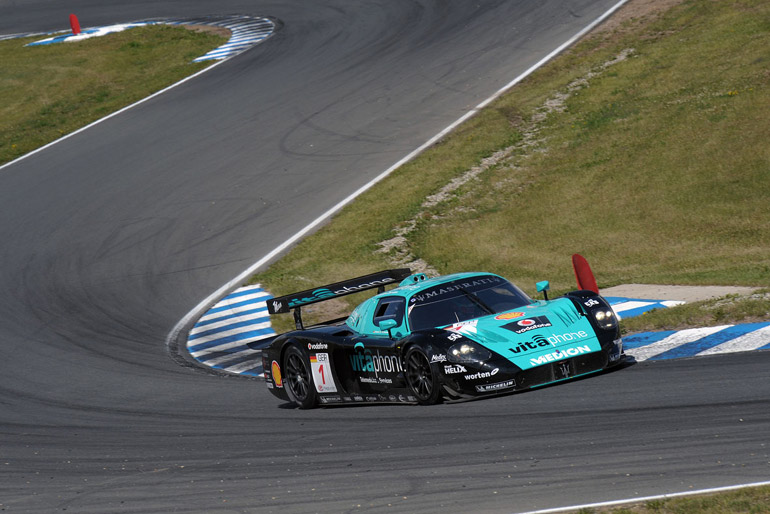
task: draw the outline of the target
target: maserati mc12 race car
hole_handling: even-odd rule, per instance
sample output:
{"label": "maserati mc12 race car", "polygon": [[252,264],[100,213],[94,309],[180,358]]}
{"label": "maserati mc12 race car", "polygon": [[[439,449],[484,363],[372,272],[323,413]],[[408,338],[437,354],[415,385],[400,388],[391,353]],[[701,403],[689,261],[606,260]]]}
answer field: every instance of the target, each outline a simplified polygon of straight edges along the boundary
{"label": "maserati mc12 race car", "polygon": [[[495,395],[544,385],[604,370],[621,362],[623,355],[618,320],[606,299],[591,290],[579,290],[551,300],[547,299],[548,281],[536,284],[545,299],[533,300],[509,281],[493,273],[460,273],[432,278],[403,269],[389,270],[268,300],[268,311],[273,314],[294,312],[296,330],[277,336],[262,352],[265,382],[270,391],[280,399],[293,402],[301,408],[311,408],[320,404],[362,403],[401,403],[434,404],[444,399],[453,400]],[[348,317],[308,327],[303,326],[301,307],[377,287],[379,293],[358,305]]]}

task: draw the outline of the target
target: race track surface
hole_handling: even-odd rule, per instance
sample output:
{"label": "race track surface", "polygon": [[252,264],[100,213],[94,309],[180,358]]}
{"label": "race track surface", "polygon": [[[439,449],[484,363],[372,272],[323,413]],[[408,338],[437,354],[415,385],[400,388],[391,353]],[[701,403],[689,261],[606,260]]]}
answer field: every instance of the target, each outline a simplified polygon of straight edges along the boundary
{"label": "race track surface", "polygon": [[260,45],[173,90],[0,171],[0,507],[8,512],[437,512],[510,512],[767,480],[770,424],[770,352],[640,364],[615,372],[528,393],[482,401],[425,408],[398,406],[321,409],[308,412],[282,407],[256,380],[214,375],[172,360],[164,341],[177,322],[201,300],[350,193],[413,150],[584,27],[615,3],[604,0],[496,2],[396,1],[106,1],[0,1],[0,34],[63,29],[71,11],[87,26],[151,18],[233,14],[269,16],[281,22],[275,35]]}

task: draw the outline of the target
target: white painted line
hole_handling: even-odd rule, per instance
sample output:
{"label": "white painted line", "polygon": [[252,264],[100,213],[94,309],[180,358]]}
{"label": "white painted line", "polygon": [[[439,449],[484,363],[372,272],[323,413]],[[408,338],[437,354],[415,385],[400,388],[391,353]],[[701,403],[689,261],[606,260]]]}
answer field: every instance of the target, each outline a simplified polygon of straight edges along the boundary
{"label": "white painted line", "polygon": [[644,307],[657,303],[658,302],[638,301],[628,301],[617,304],[611,306],[613,310],[616,314],[633,309]]}
{"label": "white painted line", "polygon": [[649,345],[626,351],[626,353],[630,354],[638,361],[645,360],[678,347],[698,340],[702,338],[730,327],[733,325],[722,325],[722,326],[688,329],[677,332],[659,341]]}
{"label": "white painted line", "polygon": [[148,101],[153,98],[181,85],[186,82],[219,65],[228,59],[224,59],[213,64],[183,79],[176,83],[134,103],[125,107],[87,125],[30,152],[19,157],[18,158],[0,166],[0,170],[12,165],[31,156],[87,130],[92,127],[102,123],[124,112]]}
{"label": "white painted line", "polygon": [[587,504],[523,512],[517,514],[550,514],[571,511],[575,511],[628,504],[649,502],[649,501],[681,497],[726,492],[744,488],[761,487],[770,485],[770,481],[765,481],[721,487],[651,496]]}
{"label": "white painted line", "polygon": [[238,292],[242,292],[254,290],[261,290],[262,288],[261,284],[255,284],[253,285],[249,285],[243,286],[239,288]]}
{"label": "white painted line", "polygon": [[770,343],[770,326],[767,326],[741,336],[700,352],[695,355],[710,355],[755,350]]}
{"label": "white painted line", "polygon": [[171,346],[176,340],[182,330],[210,304],[245,281],[252,274],[305,236],[359,196],[384,179],[401,166],[414,158],[499,97],[562,52],[624,5],[629,0],[620,0],[607,11],[529,68],[426,142],[414,150],[363,186],[335,205],[305,227],[251,265],[238,275],[212,293],[197,305],[181,319],[170,332],[166,340],[167,346]]}

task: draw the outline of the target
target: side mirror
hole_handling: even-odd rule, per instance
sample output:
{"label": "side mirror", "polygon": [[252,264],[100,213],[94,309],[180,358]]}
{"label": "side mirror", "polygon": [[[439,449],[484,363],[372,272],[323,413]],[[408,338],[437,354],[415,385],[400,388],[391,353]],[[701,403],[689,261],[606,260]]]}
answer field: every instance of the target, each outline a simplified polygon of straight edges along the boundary
{"label": "side mirror", "polygon": [[383,320],[378,323],[378,327],[382,330],[388,332],[389,337],[392,337],[391,330],[397,326],[398,324],[396,320],[392,318],[388,318]]}
{"label": "side mirror", "polygon": [[543,281],[536,283],[537,292],[542,292],[545,300],[549,300],[548,299],[547,291],[550,289],[550,285],[549,281]]}

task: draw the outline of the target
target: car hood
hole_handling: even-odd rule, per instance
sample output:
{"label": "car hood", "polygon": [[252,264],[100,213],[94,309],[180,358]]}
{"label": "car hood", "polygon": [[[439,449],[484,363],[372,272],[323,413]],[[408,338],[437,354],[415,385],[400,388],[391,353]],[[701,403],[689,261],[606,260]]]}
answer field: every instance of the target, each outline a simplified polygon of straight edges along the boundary
{"label": "car hood", "polygon": [[523,370],[560,360],[601,350],[601,346],[587,317],[578,312],[571,300],[564,298],[548,301],[543,301],[499,314],[487,316],[454,324],[443,329],[458,333],[482,345],[507,359]]}

